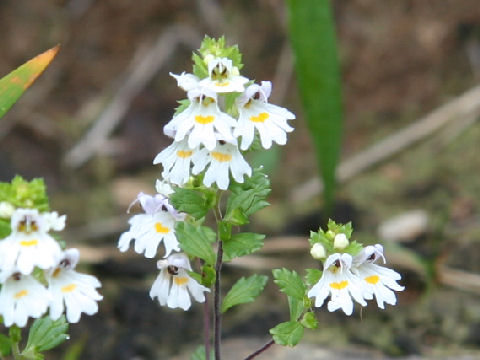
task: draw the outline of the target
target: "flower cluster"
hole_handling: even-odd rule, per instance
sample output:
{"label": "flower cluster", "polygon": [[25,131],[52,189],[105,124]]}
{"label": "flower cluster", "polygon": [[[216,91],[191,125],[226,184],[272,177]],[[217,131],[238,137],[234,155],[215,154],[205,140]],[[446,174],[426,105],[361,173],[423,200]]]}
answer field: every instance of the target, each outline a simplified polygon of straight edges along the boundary
{"label": "flower cluster", "polygon": [[[396,282],[401,279],[401,275],[391,269],[376,264],[377,260],[381,259],[386,262],[383,252],[383,247],[379,244],[363,247],[355,242],[350,243],[347,234],[341,232],[336,234],[331,231],[324,233],[320,230],[319,234],[314,233],[311,251],[312,256],[317,259],[325,259],[321,277],[308,292],[308,297],[315,298],[314,306],[321,307],[329,295],[328,310],[332,312],[341,309],[347,315],[351,315],[353,311],[353,299],[362,306],[367,306],[366,300],[371,300],[375,297],[378,307],[384,309],[384,303],[396,305],[396,297],[394,291],[401,291],[405,288]],[[352,233],[347,224],[346,233]],[[337,227],[334,223],[330,222],[329,227]],[[333,237],[333,241],[326,242]],[[331,253],[328,257],[326,253]]]}
{"label": "flower cluster", "polygon": [[194,298],[201,303],[205,301],[204,291],[210,291],[188,275],[187,271],[192,271],[187,255],[180,253],[172,253],[172,251],[179,252],[180,248],[175,232],[176,223],[185,219],[185,214],[176,211],[167,198],[174,191],[168,184],[157,181],[157,194],[153,196],[141,193],[137,197],[133,204],[138,202],[144,210],[143,214],[134,215],[130,220],[130,230],[121,234],[118,245],[121,252],[127,251],[132,240],[134,240],[134,250],[148,258],[152,258],[156,256],[160,243],[163,243],[165,249],[164,254],[165,259],[158,261],[158,267],[161,271],[149,292],[152,299],[156,297],[161,305],[166,305],[171,308],[181,308],[187,311],[191,305],[189,290]]}
{"label": "flower cluster", "polygon": [[162,165],[162,181],[157,180],[157,195],[139,194],[134,202],[141,205],[144,213],[133,216],[129,221],[130,229],[121,235],[118,244],[120,251],[127,251],[133,239],[134,250],[148,258],[155,257],[162,242],[164,247],[163,258],[157,262],[160,272],[151,289],[150,296],[158,299],[160,305],[187,310],[191,305],[190,294],[198,302],[205,302],[205,293],[211,291],[187,274],[192,271],[188,256],[182,252],[176,233],[177,223],[192,220],[191,216],[177,211],[171,204],[170,196],[178,189],[191,187],[194,180],[204,189],[227,190],[233,179],[237,183],[244,183],[244,178],[252,176],[252,169],[241,152],[251,149],[254,143],[258,143],[267,150],[275,143],[285,146],[288,133],[294,129],[286,122],[295,118],[294,114],[284,108],[268,103],[272,85],[267,80],[257,84],[238,73],[241,67],[240,56],[236,47],[224,48],[224,39],[216,40],[206,37],[199,54],[194,55],[194,73],[171,74],[177,82],[178,86],[186,92],[187,99],[180,102],[182,104],[173,117],[164,127],[164,134],[172,138],[173,142],[155,157],[153,163]]}
{"label": "flower cluster", "polygon": [[[248,78],[239,75],[239,70],[228,57],[214,57],[210,55],[204,58],[208,71],[207,76],[202,79],[193,74],[171,75],[177,80],[178,86],[187,92],[188,106],[172,118],[164,128],[164,133],[173,138],[173,143],[155,157],[154,164],[162,164],[163,168],[162,177],[174,184],[181,185],[187,183],[192,175],[198,175],[205,171],[203,182],[205,186],[210,187],[215,183],[219,189],[227,190],[230,180],[230,173],[236,182],[242,183],[245,175],[251,176],[252,170],[244,158],[241,152],[249,149],[252,145],[257,131],[262,148],[269,149],[273,142],[285,146],[287,139],[286,133],[294,130],[286,121],[296,118],[294,114],[284,108],[268,103],[268,99],[271,93],[271,83],[263,80],[260,85],[252,83]],[[228,95],[233,95],[234,101],[231,109],[223,109]]]}
{"label": "flower cluster", "polygon": [[102,296],[95,290],[102,285],[94,276],[79,273],[74,270],[79,258],[79,253],[77,249],[62,250],[58,242],[48,232],[53,231],[62,231],[65,226],[65,215],[59,217],[57,212],[47,212],[41,213],[36,209],[28,209],[18,208],[11,213],[11,234],[0,241],[0,313],[3,317],[5,326],[9,327],[14,324],[20,327],[24,327],[29,317],[38,318],[49,310],[50,317],[54,320],[58,319],[65,310],[67,320],[72,323],[78,322],[82,312],[91,315],[98,311],[97,301],[101,300]]}

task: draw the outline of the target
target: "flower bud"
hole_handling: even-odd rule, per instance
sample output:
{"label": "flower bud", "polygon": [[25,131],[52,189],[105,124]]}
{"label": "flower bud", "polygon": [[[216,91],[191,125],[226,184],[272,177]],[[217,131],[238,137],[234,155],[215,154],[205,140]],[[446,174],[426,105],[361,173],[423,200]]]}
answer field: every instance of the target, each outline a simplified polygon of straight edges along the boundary
{"label": "flower bud", "polygon": [[215,56],[211,54],[207,54],[204,58],[205,65],[206,63],[207,65],[208,67],[209,62],[215,59]]}
{"label": "flower bud", "polygon": [[15,207],[11,204],[9,202],[3,201],[1,202],[0,203],[0,218],[10,218],[15,210]]}
{"label": "flower bud", "polygon": [[345,249],[349,244],[349,242],[345,234],[341,233],[339,234],[337,234],[334,239],[334,248],[337,249]]}
{"label": "flower bud", "polygon": [[326,256],[326,254],[324,246],[320,243],[315,243],[312,247],[310,251],[311,256],[315,259],[319,260],[325,258]]}

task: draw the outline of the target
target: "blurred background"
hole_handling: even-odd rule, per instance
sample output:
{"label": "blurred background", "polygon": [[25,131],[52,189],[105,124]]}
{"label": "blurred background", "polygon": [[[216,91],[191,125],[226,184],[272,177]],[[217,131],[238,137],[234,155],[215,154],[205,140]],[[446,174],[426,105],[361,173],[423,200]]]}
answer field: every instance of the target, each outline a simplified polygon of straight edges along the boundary
{"label": "blurred background", "polygon": [[[261,153],[251,161],[265,161],[272,180],[271,206],[257,214],[249,229],[268,234],[265,249],[226,268],[226,282],[253,271],[269,274],[271,268],[283,266],[299,270],[316,264],[308,257],[307,235],[324,221],[316,161],[297,90],[288,35],[285,3],[277,0],[40,0],[5,0],[0,2],[0,31],[4,50],[0,59],[0,74],[6,74],[37,54],[60,43],[62,48],[49,68],[0,122],[0,181],[9,181],[15,175],[46,178],[52,209],[69,215],[64,237],[69,247],[80,247],[84,268],[101,279],[105,298],[98,314],[70,327],[71,340],[56,352],[57,359],[186,359],[189,351],[201,342],[201,306],[185,313],[158,307],[147,295],[157,271],[154,262],[132,252],[121,254],[115,249],[119,234],[127,229],[127,208],[140,190],[151,194],[162,169],[151,165],[154,156],[171,142],[161,132],[184,93],[167,73],[191,72],[191,51],[197,49],[204,35],[226,36],[228,44],[238,44],[244,56],[244,74],[252,79],[273,81],[272,101],[298,114],[288,144],[265,156]],[[390,266],[402,273],[407,290],[398,296],[399,305],[382,311],[370,306],[348,318],[343,314],[319,310],[320,331],[307,333],[304,344],[294,350],[275,348],[264,358],[339,359],[406,357],[413,358],[480,358],[480,180],[480,91],[476,86],[480,79],[480,8],[478,0],[346,0],[333,2],[342,78],[345,117],[336,202],[332,216],[337,222],[353,221],[356,240],[384,243]],[[285,299],[271,283],[255,305],[238,306],[224,321],[226,351],[246,355],[267,339],[268,329],[288,317]]]}

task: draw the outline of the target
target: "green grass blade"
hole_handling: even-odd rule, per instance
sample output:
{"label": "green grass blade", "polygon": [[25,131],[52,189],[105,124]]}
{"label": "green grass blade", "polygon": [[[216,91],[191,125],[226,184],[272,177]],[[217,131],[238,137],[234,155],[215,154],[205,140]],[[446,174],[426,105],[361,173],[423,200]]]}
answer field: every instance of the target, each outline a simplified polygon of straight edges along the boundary
{"label": "green grass blade", "polygon": [[20,97],[28,87],[29,87],[51,62],[59,50],[59,46],[58,45],[35,57],[0,79],[0,119]]}
{"label": "green grass blade", "polygon": [[342,120],[342,108],[340,74],[337,54],[334,22],[329,0],[287,0],[289,19],[289,31],[294,55],[297,78],[300,93],[305,110],[306,120],[311,133],[321,174],[324,184],[324,199],[327,210],[331,210],[334,198],[335,184],[335,170],[338,159],[341,142]]}

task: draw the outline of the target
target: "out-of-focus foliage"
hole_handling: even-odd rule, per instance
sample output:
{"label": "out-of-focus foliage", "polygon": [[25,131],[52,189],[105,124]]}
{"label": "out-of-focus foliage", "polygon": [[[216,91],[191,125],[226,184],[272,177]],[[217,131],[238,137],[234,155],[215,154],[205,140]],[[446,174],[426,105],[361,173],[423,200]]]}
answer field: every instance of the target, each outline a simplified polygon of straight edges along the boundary
{"label": "out-of-focus foliage", "polygon": [[335,29],[329,0],[288,0],[289,26],[289,33],[294,54],[296,71],[298,84],[304,107],[306,118],[316,151],[316,155],[324,184],[324,198],[327,209],[331,208],[334,197],[335,179],[335,170],[339,154],[341,140],[342,120],[343,116],[342,109],[340,77],[336,45]]}

